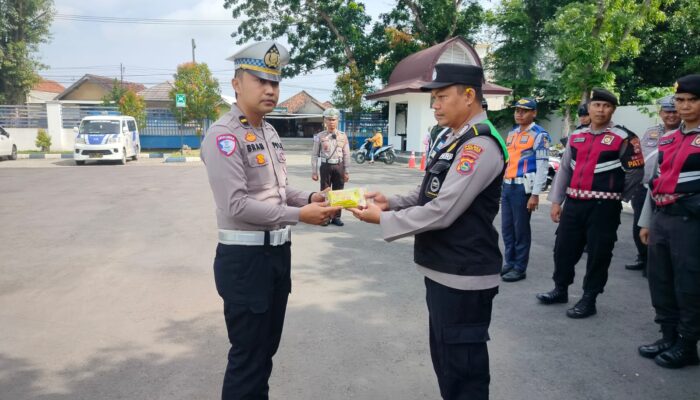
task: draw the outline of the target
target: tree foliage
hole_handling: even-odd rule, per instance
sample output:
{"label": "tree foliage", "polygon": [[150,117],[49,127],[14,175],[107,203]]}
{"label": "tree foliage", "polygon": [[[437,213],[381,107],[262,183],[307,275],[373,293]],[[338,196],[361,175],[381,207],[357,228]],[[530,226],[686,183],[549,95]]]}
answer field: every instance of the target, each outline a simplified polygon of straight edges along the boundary
{"label": "tree foliage", "polygon": [[36,72],[42,65],[34,55],[38,49],[38,45],[49,40],[49,29],[54,13],[52,0],[0,0],[0,104],[16,104],[25,103],[27,95],[39,78]]}
{"label": "tree foliage", "polygon": [[[183,118],[185,122],[194,121],[201,124],[202,121],[206,119],[214,120],[219,116],[218,108],[221,101],[220,89],[218,80],[214,78],[207,64],[203,63],[196,63],[188,62],[178,66],[177,72],[174,76],[173,88],[170,92],[173,113]],[[175,108],[175,95],[183,92],[186,96],[186,108]]]}
{"label": "tree foliage", "polygon": [[145,99],[132,90],[128,89],[119,100],[118,103],[119,110],[121,114],[133,117],[136,121],[139,129],[141,132],[146,126],[146,106]]}
{"label": "tree foliage", "polygon": [[121,84],[119,80],[115,78],[113,81],[112,86],[110,90],[102,99],[102,104],[105,106],[111,106],[116,104],[118,105],[121,99],[128,90],[128,89]]}

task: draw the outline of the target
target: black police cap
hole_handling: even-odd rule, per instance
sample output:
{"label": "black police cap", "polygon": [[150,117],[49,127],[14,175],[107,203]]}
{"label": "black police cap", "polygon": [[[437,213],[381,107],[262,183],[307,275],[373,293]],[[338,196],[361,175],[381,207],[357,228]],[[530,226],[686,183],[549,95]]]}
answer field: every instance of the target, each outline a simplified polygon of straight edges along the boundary
{"label": "black police cap", "polygon": [[693,94],[700,97],[700,74],[691,74],[678,79],[674,85],[675,89],[675,93],[688,93]]}
{"label": "black police cap", "polygon": [[587,104],[584,104],[580,105],[577,111],[579,117],[580,116],[588,116],[589,114]]}
{"label": "black police cap", "polygon": [[421,90],[426,91],[447,87],[456,84],[463,84],[468,86],[481,88],[484,76],[482,68],[477,66],[461,64],[444,63],[435,65],[435,71],[433,81],[421,87]]}
{"label": "black police cap", "polygon": [[616,96],[608,90],[601,88],[593,88],[592,93],[590,101],[601,101],[608,102],[616,106],[618,105],[618,100]]}

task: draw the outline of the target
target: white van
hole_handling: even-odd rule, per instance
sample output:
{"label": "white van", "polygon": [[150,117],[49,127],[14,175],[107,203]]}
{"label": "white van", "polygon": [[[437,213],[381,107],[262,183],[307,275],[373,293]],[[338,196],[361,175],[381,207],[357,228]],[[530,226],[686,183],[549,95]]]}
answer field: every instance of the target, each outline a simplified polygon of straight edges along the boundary
{"label": "white van", "polygon": [[137,161],[140,153],[140,141],[138,129],[135,118],[127,116],[106,116],[89,116],[82,119],[80,127],[73,128],[76,134],[74,158],[77,165],[84,165],[87,160],[117,160],[126,165],[127,157]]}

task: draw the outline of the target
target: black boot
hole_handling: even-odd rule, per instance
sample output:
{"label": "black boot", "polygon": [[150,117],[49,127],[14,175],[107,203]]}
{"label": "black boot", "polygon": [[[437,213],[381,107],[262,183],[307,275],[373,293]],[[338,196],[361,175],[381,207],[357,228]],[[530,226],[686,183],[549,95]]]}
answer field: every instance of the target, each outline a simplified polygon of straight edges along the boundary
{"label": "black boot", "polygon": [[543,304],[566,303],[568,302],[568,288],[565,286],[556,286],[551,292],[540,293],[536,295],[537,299]]}
{"label": "black boot", "polygon": [[647,358],[654,358],[658,355],[670,349],[675,343],[677,339],[677,332],[675,326],[667,325],[661,325],[662,338],[651,344],[639,346],[638,351],[641,356]]}
{"label": "black boot", "polygon": [[597,313],[596,306],[596,301],[597,293],[589,292],[584,292],[582,298],[577,302],[575,306],[567,310],[566,315],[571,318],[578,319],[585,318],[593,315]]}
{"label": "black boot", "polygon": [[646,262],[639,256],[637,256],[636,261],[632,263],[628,264],[625,265],[625,269],[630,270],[642,270],[645,268]]}
{"label": "black boot", "polygon": [[676,369],[691,365],[696,365],[700,364],[697,349],[697,340],[692,340],[679,335],[675,344],[668,350],[656,356],[655,359],[656,364],[662,367]]}
{"label": "black boot", "polygon": [[344,226],[344,224],[340,218],[341,217],[335,217],[329,222],[332,224],[340,227]]}

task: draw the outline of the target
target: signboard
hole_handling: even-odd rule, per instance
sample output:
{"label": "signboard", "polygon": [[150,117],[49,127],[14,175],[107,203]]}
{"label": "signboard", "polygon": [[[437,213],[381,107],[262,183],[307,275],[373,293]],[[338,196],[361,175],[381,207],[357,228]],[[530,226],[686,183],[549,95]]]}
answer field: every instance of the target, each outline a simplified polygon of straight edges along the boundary
{"label": "signboard", "polygon": [[275,107],[273,110],[273,112],[282,113],[286,113],[288,112],[288,108],[286,107]]}
{"label": "signboard", "polygon": [[177,108],[182,108],[186,107],[186,95],[181,93],[177,93],[175,99]]}

